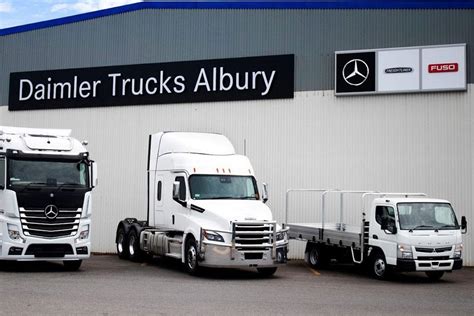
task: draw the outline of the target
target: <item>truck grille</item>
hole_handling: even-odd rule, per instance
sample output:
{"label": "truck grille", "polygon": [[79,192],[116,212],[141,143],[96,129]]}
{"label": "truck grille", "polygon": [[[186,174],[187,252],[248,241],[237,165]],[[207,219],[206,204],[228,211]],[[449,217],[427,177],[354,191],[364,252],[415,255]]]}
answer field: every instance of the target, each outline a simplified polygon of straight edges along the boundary
{"label": "truck grille", "polygon": [[56,218],[52,219],[47,218],[44,210],[26,210],[22,208],[20,210],[20,216],[23,232],[26,236],[33,236],[51,238],[67,237],[76,235],[79,227],[79,223],[82,211],[81,209],[60,209]]}
{"label": "truck grille", "polygon": [[448,247],[437,247],[433,248],[429,247],[415,247],[415,249],[417,252],[430,253],[438,253],[442,252],[451,251],[452,247],[452,246]]}
{"label": "truck grille", "polygon": [[[246,253],[257,253],[271,249],[272,245],[272,238],[274,230],[274,224],[266,222],[235,222],[234,225],[234,234],[235,246],[237,250],[246,251]],[[250,254],[248,258],[253,258]],[[255,258],[258,258],[257,254]]]}

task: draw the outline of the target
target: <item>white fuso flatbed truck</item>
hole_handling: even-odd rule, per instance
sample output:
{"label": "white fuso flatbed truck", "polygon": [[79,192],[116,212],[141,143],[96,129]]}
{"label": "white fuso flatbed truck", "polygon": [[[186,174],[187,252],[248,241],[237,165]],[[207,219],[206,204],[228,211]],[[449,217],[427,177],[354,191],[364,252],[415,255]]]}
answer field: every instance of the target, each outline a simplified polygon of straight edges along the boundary
{"label": "white fuso flatbed truck", "polygon": [[253,169],[247,157],[235,154],[234,147],[225,136],[210,133],[161,132],[149,136],[148,161],[148,205],[147,220],[139,221],[134,218],[127,218],[118,224],[116,236],[117,251],[120,258],[137,260],[145,254],[179,259],[190,274],[196,274],[200,266],[213,267],[255,267],[262,275],[272,275],[277,269],[278,264],[286,263],[288,247],[287,229],[281,228],[272,217],[270,209],[264,204],[267,200],[266,185],[263,186],[263,194],[259,192]]}
{"label": "white fuso flatbed truck", "polygon": [[90,257],[91,246],[90,237],[92,207],[91,192],[96,183],[97,176],[96,165],[89,157],[89,153],[82,143],[70,136],[71,130],[47,129],[39,129],[1,126],[0,131],[0,260],[34,261],[39,260],[63,261],[66,269],[79,270],[82,260]]}
{"label": "white fuso flatbed truck", "polygon": [[[343,262],[348,261],[358,264],[365,264],[372,276],[379,279],[385,278],[390,269],[403,272],[418,271],[425,272],[430,279],[438,280],[446,272],[462,268],[462,241],[461,234],[467,231],[467,220],[463,215],[460,226],[450,202],[444,200],[428,198],[422,193],[382,193],[370,191],[355,191],[304,189],[289,189],[286,195],[286,221],[290,239],[306,241],[305,259],[313,268],[319,268],[333,259]],[[320,195],[321,204],[320,223],[288,223],[289,211],[289,195],[298,191],[309,192]],[[345,207],[345,198],[353,194],[361,196],[363,208],[360,225],[349,225],[344,222],[345,209],[352,206]],[[324,219],[335,213],[340,220],[330,223]],[[328,207],[331,196],[332,208]]]}

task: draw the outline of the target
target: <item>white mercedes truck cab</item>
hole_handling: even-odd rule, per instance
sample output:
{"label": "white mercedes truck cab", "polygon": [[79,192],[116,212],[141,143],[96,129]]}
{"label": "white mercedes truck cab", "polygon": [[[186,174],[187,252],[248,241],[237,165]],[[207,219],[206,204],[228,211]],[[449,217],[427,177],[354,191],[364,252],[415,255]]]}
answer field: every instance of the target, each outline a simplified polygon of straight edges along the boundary
{"label": "white mercedes truck cab", "polygon": [[67,270],[78,270],[83,259],[89,258],[91,249],[90,235],[92,208],[91,192],[96,182],[96,165],[90,158],[87,150],[82,143],[70,136],[71,130],[22,128],[16,127],[0,127],[0,260],[34,261],[38,260],[63,261]]}
{"label": "white mercedes truck cab", "polygon": [[[372,191],[350,191],[336,190],[299,189],[287,191],[287,203],[286,221],[290,229],[290,239],[306,241],[305,258],[312,267],[319,268],[333,260],[351,262],[365,265],[373,277],[383,280],[391,270],[403,272],[425,272],[428,277],[434,280],[440,279],[444,273],[462,268],[462,251],[463,247],[461,234],[467,232],[467,223],[464,215],[459,224],[450,201],[430,198],[422,193],[383,193]],[[314,223],[288,223],[289,194],[298,191],[307,191],[321,194],[321,221]],[[361,225],[351,225],[344,219],[349,211],[360,213]],[[362,213],[359,207],[348,203],[345,198],[353,193],[362,197]],[[337,214],[338,220],[329,222],[325,219],[331,214]],[[328,199],[331,195],[336,196],[335,203],[329,203]]]}
{"label": "white mercedes truck cab", "polygon": [[120,258],[138,260],[145,254],[170,257],[179,259],[190,274],[196,274],[201,266],[212,267],[254,267],[263,275],[273,275],[277,269],[278,264],[286,263],[288,247],[287,229],[280,227],[273,218],[270,210],[265,203],[267,199],[265,184],[261,193],[258,189],[253,169],[248,158],[237,154],[231,142],[224,135],[208,133],[161,132],[149,136],[147,180],[148,184],[148,205],[147,220],[139,221],[134,218],[127,218],[118,224],[116,236],[117,251]]}

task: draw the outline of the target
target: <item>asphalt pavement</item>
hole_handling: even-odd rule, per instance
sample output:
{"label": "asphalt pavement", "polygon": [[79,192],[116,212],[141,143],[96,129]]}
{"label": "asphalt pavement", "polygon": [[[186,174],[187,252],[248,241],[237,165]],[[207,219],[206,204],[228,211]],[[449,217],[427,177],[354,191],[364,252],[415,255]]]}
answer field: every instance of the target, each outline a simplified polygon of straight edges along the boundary
{"label": "asphalt pavement", "polygon": [[290,261],[288,265],[280,267],[273,277],[263,278],[254,270],[207,269],[201,276],[195,277],[187,275],[176,261],[157,259],[143,263],[124,261],[113,255],[96,255],[84,262],[80,270],[75,272],[64,271],[62,264],[49,262],[17,263],[1,263],[0,268],[0,315],[69,315],[74,314],[111,315],[139,314],[152,315],[358,315],[472,315],[474,308],[474,269],[468,268],[446,274],[439,282],[431,282],[422,273],[398,274],[387,281],[376,281],[351,265],[339,265],[318,271],[311,269],[302,261]]}

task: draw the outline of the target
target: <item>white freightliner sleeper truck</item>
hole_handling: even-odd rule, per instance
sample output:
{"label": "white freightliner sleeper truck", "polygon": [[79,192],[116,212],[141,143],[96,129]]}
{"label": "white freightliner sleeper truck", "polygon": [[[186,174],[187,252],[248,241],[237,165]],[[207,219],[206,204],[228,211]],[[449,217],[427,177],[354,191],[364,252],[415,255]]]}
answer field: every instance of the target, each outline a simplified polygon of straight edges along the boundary
{"label": "white freightliner sleeper truck", "polygon": [[91,192],[96,183],[96,165],[90,158],[87,150],[82,143],[70,136],[71,130],[0,127],[0,260],[35,261],[39,260],[62,261],[67,270],[78,270],[83,259],[90,258],[91,245],[90,236],[92,207]]}
{"label": "white freightliner sleeper truck", "polygon": [[[450,202],[445,200],[428,198],[424,193],[383,193],[367,191],[353,191],[306,189],[289,189],[286,194],[286,209],[285,222],[290,229],[289,238],[306,242],[305,258],[308,264],[314,268],[320,268],[334,259],[340,262],[347,261],[365,265],[372,276],[378,279],[385,279],[390,269],[402,272],[425,272],[428,277],[434,280],[441,278],[443,273],[462,268],[462,241],[461,234],[467,232],[467,223],[464,215],[459,224]],[[290,194],[298,192],[311,192],[321,195],[321,212],[317,214],[321,222],[313,223],[288,223]],[[361,215],[361,225],[348,225],[344,219],[348,207]],[[362,212],[353,205],[345,206],[348,197],[355,194],[361,198]],[[332,222],[325,219],[335,214],[338,220]]]}
{"label": "white freightliner sleeper truck", "polygon": [[255,267],[262,275],[273,275],[279,264],[286,262],[288,246],[287,229],[281,228],[272,217],[270,209],[264,204],[267,199],[266,185],[260,195],[253,169],[247,157],[236,154],[233,145],[225,136],[211,133],[161,132],[149,136],[148,157],[148,205],[147,220],[139,221],[134,218],[128,218],[117,224],[116,243],[119,258],[137,260],[145,254],[179,259],[190,274],[196,274],[201,266],[212,267]]}

